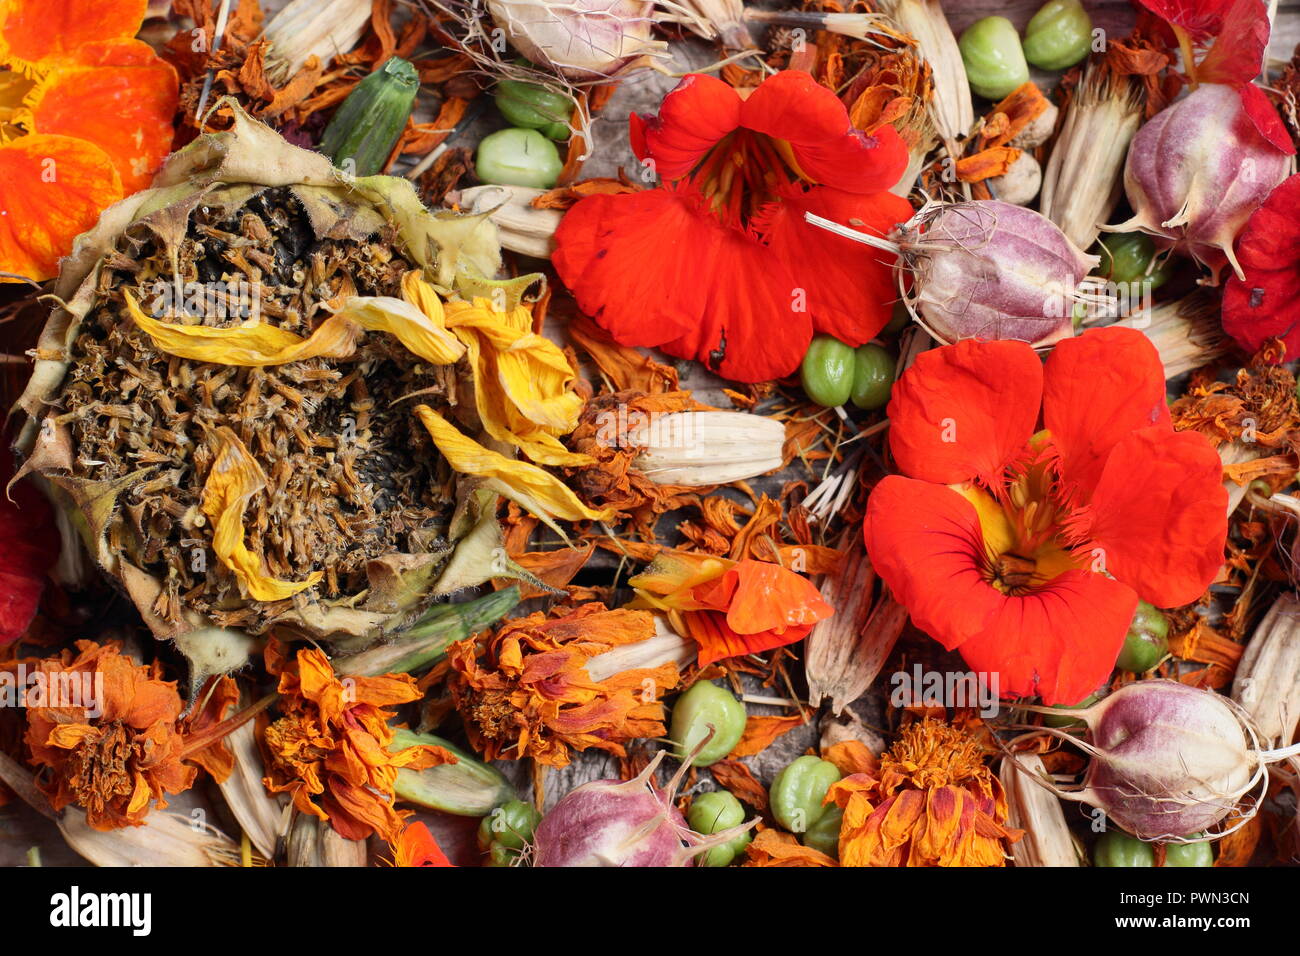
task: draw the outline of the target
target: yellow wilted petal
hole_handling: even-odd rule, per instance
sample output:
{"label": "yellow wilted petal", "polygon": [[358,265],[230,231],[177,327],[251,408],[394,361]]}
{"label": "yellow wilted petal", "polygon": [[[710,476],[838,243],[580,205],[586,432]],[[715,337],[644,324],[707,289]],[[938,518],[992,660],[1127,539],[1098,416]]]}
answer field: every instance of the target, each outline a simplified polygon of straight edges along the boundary
{"label": "yellow wilted petal", "polygon": [[455,471],[483,478],[486,486],[515,501],[562,535],[563,531],[551,519],[558,518],[570,521],[610,519],[614,514],[614,509],[596,510],[589,508],[566,486],[554,476],[534,465],[510,459],[475,442],[426,405],[417,405],[414,411],[430,434],[437,448]]}
{"label": "yellow wilted petal", "polygon": [[204,487],[202,499],[203,511],[213,523],[213,548],[218,560],[235,574],[253,600],[272,601],[285,599],[316,584],[322,578],[322,571],[312,572],[305,581],[296,583],[277,580],[263,573],[261,559],[247,548],[244,542],[243,512],[250,498],[265,487],[266,479],[261,469],[238,437],[229,428],[223,427],[216,432],[223,442]]}
{"label": "yellow wilted petal", "polygon": [[[389,297],[354,297],[347,299],[335,317],[346,317],[369,331],[384,331],[396,336],[409,351],[437,365],[453,365],[465,352],[465,347],[445,326],[442,306],[431,287],[417,279],[411,285],[415,287],[415,302]],[[404,277],[403,288],[405,295],[409,283]]]}
{"label": "yellow wilted petal", "polygon": [[256,367],[282,364],[317,357],[344,358],[354,353],[359,330],[358,324],[337,315],[329,317],[307,340],[286,330],[254,320],[232,327],[185,326],[161,322],[146,315],[138,306],[129,292],[123,292],[128,311],[137,325],[148,335],[159,350],[189,360],[240,367]]}

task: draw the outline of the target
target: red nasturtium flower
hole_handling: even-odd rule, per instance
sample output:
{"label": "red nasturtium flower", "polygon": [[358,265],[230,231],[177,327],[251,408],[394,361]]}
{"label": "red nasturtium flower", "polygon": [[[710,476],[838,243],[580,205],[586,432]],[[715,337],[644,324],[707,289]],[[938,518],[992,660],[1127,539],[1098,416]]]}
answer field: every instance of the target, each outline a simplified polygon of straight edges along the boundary
{"label": "red nasturtium flower", "polygon": [[425,823],[417,821],[407,824],[392,847],[394,854],[393,865],[400,867],[454,867],[440,847]]}
{"label": "red nasturtium flower", "polygon": [[[135,36],[145,16],[147,0],[0,0],[0,183],[0,272],[42,281],[56,274],[58,259],[70,251],[74,238],[94,225],[102,209],[145,187],[171,148],[179,85],[175,70]],[[16,280],[0,275],[0,282]]]}
{"label": "red nasturtium flower", "polygon": [[699,644],[698,662],[702,667],[721,659],[755,653],[791,644],[806,637],[816,622],[830,617],[835,610],[821,598],[819,590],[806,578],[777,564],[749,559],[735,561],[711,555],[665,550],[641,573],[628,580],[637,593],[636,606],[650,607],[665,612],[676,630]]}
{"label": "red nasturtium flower", "polygon": [[1254,212],[1237,240],[1236,255],[1244,273],[1244,279],[1233,275],[1225,286],[1222,311],[1224,331],[1250,352],[1258,352],[1269,338],[1281,338],[1286,346],[1284,359],[1290,361],[1300,356],[1300,311],[1296,308],[1300,297],[1300,173],[1290,177],[1273,190],[1259,209]]}
{"label": "red nasturtium flower", "polygon": [[907,163],[907,148],[891,126],[868,135],[852,128],[842,102],[807,73],[791,69],[770,77],[753,90],[739,90],[707,75],[688,75],[664,100],[657,117],[631,117],[633,152],[664,180],[659,188],[627,194],[590,196],[579,201],[560,223],[552,262],[583,310],[624,346],[659,347],[673,356],[698,359],[728,379],[753,382],[786,376],[798,366],[814,331],[827,332],[856,347],[871,338],[889,321],[894,297],[890,268],[877,251],[807,224],[806,211],[880,235],[913,214],[907,201],[884,191],[895,185]]}
{"label": "red nasturtium flower", "polygon": [[1026,343],[969,340],[923,353],[896,385],[889,409],[891,451],[902,474],[885,477],[871,492],[865,524],[866,543],[875,568],[919,626],[950,650],[958,649],[972,670],[996,677],[1003,696],[1040,695],[1047,704],[1076,703],[1095,690],[1114,666],[1139,598],[1166,609],[1200,598],[1221,567],[1226,533],[1226,498],[1218,455],[1202,435],[1172,428],[1158,353],[1139,331],[1109,327],[1059,343],[1044,365]]}

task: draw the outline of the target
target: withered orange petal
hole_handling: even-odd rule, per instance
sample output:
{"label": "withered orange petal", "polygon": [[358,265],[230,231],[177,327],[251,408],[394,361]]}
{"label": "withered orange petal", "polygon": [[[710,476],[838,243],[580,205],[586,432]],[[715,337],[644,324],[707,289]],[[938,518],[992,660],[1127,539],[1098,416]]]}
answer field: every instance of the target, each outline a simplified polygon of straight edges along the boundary
{"label": "withered orange petal", "polygon": [[62,0],[52,3],[48,0],[0,0],[0,63],[27,69],[48,58],[71,55],[83,44],[109,39],[133,37],[139,30],[147,11],[148,0]]}
{"label": "withered orange petal", "polygon": [[835,610],[821,598],[819,591],[807,578],[773,563],[745,559],[727,574],[737,574],[738,584],[727,613],[728,624],[739,634],[752,634],[769,631],[781,636],[789,629],[809,626],[832,615]]}
{"label": "withered orange petal", "polygon": [[33,132],[73,136],[100,146],[112,159],[128,195],[146,187],[171,148],[174,132],[172,121],[178,101],[178,80],[174,67],[157,57],[146,44],[132,39],[94,45],[96,65],[63,60],[38,83],[27,99]]}
{"label": "withered orange petal", "polygon": [[6,185],[0,197],[0,271],[20,275],[39,281],[56,276],[58,259],[70,252],[74,239],[94,225],[102,209],[123,197],[121,181],[110,157],[95,144],[64,135],[33,134],[0,146],[0,181]]}

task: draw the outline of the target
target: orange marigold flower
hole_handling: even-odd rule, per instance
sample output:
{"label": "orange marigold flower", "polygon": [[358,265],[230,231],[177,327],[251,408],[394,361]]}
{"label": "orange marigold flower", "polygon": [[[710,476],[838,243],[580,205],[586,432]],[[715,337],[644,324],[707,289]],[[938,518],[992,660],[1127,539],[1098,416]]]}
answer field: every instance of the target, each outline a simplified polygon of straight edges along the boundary
{"label": "orange marigold flower", "polygon": [[528,756],[552,767],[568,765],[570,751],[593,747],[624,757],[624,742],[634,738],[657,737],[666,734],[660,694],[676,686],[680,675],[674,663],[622,671],[597,681],[589,669],[592,659],[614,648],[647,640],[656,634],[653,615],[641,610],[609,610],[594,601],[555,618],[539,613],[508,622],[487,639],[466,639],[449,647],[450,687],[474,747],[488,759],[517,759]]}
{"label": "orange marigold flower", "polygon": [[393,865],[399,867],[450,867],[454,866],[441,849],[425,823],[417,821],[406,826],[402,831],[392,849],[394,853]]}
{"label": "orange marigold flower", "polygon": [[984,763],[982,749],[973,735],[929,717],[905,728],[891,749],[882,755],[878,774],[856,773],[831,786],[826,798],[845,811],[838,845],[841,866],[1004,866],[1006,842],[1019,840],[1021,832],[1007,828],[1008,806],[1000,782]]}
{"label": "orange marigold flower", "polygon": [[[31,752],[31,763],[50,770],[38,776],[38,784],[58,811],[72,803],[85,809],[89,826],[102,831],[143,824],[151,805],[166,808],[165,794],[177,794],[191,788],[198,770],[184,763],[185,742],[176,725],[183,705],[174,682],[160,680],[160,665],[140,665],[120,654],[119,645],[78,641],[76,653],[66,649],[58,656],[31,664],[25,740]],[[36,693],[45,695],[43,702],[57,706],[34,706]]]}
{"label": "orange marigold flower", "polygon": [[283,664],[273,643],[267,649],[267,668],[279,673],[280,718],[265,729],[264,741],[268,756],[265,784],[272,793],[288,792],[298,810],[326,821],[344,838],[361,840],[377,832],[392,844],[399,839],[406,814],[394,808],[394,784],[399,767],[418,769],[456,762],[455,756],[442,748],[424,745],[389,751],[395,735],[388,722],[395,714],[386,708],[416,700],[421,696],[414,678],[404,674],[338,679],[324,653],[314,648],[298,651],[296,666]]}
{"label": "orange marigold flower", "polygon": [[831,616],[835,610],[822,599],[817,588],[804,577],[777,564],[749,559],[738,561],[691,552],[663,551],[643,573],[628,580],[637,593],[637,604],[665,611],[678,632],[700,644],[698,663],[703,666],[721,659],[755,653],[793,643],[806,637],[815,623]]}
{"label": "orange marigold flower", "polygon": [[172,120],[179,99],[176,70],[135,37],[145,16],[145,0],[0,0],[0,180],[6,185],[0,205],[0,274],[0,283],[24,276],[39,281],[56,275],[58,259],[69,252],[76,236],[92,227],[105,207],[147,186],[172,146]]}

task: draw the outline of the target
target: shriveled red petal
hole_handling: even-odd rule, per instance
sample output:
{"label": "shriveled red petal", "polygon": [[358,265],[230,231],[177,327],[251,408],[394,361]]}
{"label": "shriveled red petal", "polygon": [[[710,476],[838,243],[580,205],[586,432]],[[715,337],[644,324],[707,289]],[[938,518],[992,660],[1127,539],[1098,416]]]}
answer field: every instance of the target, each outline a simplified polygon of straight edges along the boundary
{"label": "shriveled red petal", "polygon": [[1190,34],[1199,39],[1204,39],[1217,34],[1222,29],[1225,15],[1234,0],[1139,0],[1141,5],[1166,21],[1184,28]]}
{"label": "shriveled red petal", "polygon": [[952,651],[983,630],[998,608],[999,593],[985,581],[978,564],[985,545],[975,508],[957,492],[941,485],[893,475],[883,478],[871,491],[864,526],[865,540],[873,567],[908,611],[915,625]]}
{"label": "shriveled red petal", "polygon": [[1273,103],[1263,90],[1251,83],[1241,83],[1236,86],[1246,116],[1259,134],[1272,145],[1287,155],[1296,155],[1295,146],[1286,127]]}
{"label": "shriveled red petal", "polygon": [[693,611],[684,613],[683,619],[691,637],[699,646],[697,661],[701,668],[719,660],[752,654],[795,643],[806,637],[811,630],[811,625],[787,628],[781,633],[766,631],[749,634],[739,634],[728,625],[726,615],[719,611]]}
{"label": "shriveled red petal", "polygon": [[803,70],[792,69],[782,71],[765,79],[740,106],[739,123],[746,128],[788,143],[799,168],[814,182],[857,193],[865,193],[891,189],[898,181],[908,162],[908,150],[893,127],[884,127],[869,135],[853,128],[845,106],[836,95]]}
{"label": "shriveled red petal", "polygon": [[141,41],[129,39],[87,45],[78,51],[79,63],[62,62],[38,83],[29,100],[34,132],[68,135],[97,144],[112,158],[127,194],[146,187],[171,148],[174,131],[172,123],[178,100],[177,72]]}
{"label": "shriveled red petal", "polygon": [[442,850],[425,823],[418,821],[409,824],[404,828],[395,847],[395,865],[406,867],[449,867],[453,865]]}
{"label": "shriveled red petal", "polygon": [[1258,351],[1266,339],[1277,337],[1286,340],[1286,360],[1300,356],[1300,314],[1294,305],[1300,298],[1300,205],[1300,173],[1289,178],[1273,190],[1259,209],[1254,212],[1238,240],[1236,254],[1245,274],[1244,280],[1232,274],[1225,288],[1222,310],[1223,329],[1249,352]]}
{"label": "shriveled red petal", "polygon": [[923,352],[895,385],[888,409],[891,451],[901,471],[910,476],[943,484],[957,483],[979,477],[989,483],[1023,447],[1035,431],[1043,385],[1043,368],[1035,352],[1026,343],[1009,341],[981,341],[971,339]]}
{"label": "shriveled red petal", "polygon": [[1205,14],[1212,14],[1220,21],[1214,31],[1215,38],[1209,52],[1196,66],[1197,82],[1217,83],[1229,85],[1248,84],[1258,75],[1269,43],[1270,25],[1265,0],[1215,0],[1210,5],[1203,2],[1201,6],[1211,8],[1201,14],[1201,19],[1208,19]]}
{"label": "shriveled red petal", "polygon": [[1221,459],[1203,435],[1189,431],[1174,433],[1163,427],[1153,427],[1131,433],[1115,445],[1101,472],[1087,515],[1087,535],[1101,553],[1106,571],[1132,587],[1145,600],[1159,607],[1176,607],[1196,601],[1215,579],[1222,563],[1227,529],[1227,493],[1222,484]]}
{"label": "shriveled red petal", "polygon": [[0,64],[33,65],[44,59],[72,53],[83,44],[101,40],[132,37],[138,32],[145,16],[149,0],[0,0]]}
{"label": "shriveled red petal", "polygon": [[1159,425],[1169,429],[1170,417],[1166,401],[1164,372],[1158,353],[1151,341],[1138,330],[1123,328],[1092,329],[1078,337],[1060,342],[1046,362],[1042,418],[1061,457],[1062,478],[1079,494],[1081,504],[1087,501],[1114,446],[1134,430]]}
{"label": "shriveled red petal", "polygon": [[740,125],[741,100],[735,89],[721,80],[705,74],[689,74],[664,98],[657,116],[640,115],[631,138],[639,159],[653,161],[655,172],[665,181],[672,181],[687,175],[721,139]]}
{"label": "shriveled red petal", "polygon": [[671,355],[698,360],[733,381],[756,382],[782,377],[797,368],[812,334],[810,317],[797,309],[796,285],[780,261],[765,247],[746,233],[726,228],[698,208],[699,197],[690,186],[680,186],[622,195],[587,196],[568,211],[558,230],[552,262],[583,310],[622,345],[662,348]]}
{"label": "shriveled red petal", "polygon": [[56,275],[58,259],[70,251],[74,238],[94,225],[102,209],[123,197],[121,181],[108,154],[94,144],[67,136],[32,134],[0,146],[0,182],[5,183],[0,195],[0,271],[26,276],[39,281]]}
{"label": "shriveled red petal", "polygon": [[0,455],[0,646],[10,643],[25,632],[37,609],[47,572],[57,559],[60,551],[60,539],[54,527],[50,506],[46,498],[28,483],[20,483],[6,490],[13,473],[8,454]]}
{"label": "shriveled red petal", "polygon": [[1075,569],[1064,573],[1024,596],[1009,596],[996,592],[996,606],[983,630],[962,644],[959,651],[969,667],[982,675],[997,675],[998,693],[1004,697],[1040,695],[1045,704],[1076,704],[1095,691],[1113,668],[1137,605],[1137,596],[1130,587],[1103,575]]}
{"label": "shriveled red petal", "polygon": [[892,304],[898,294],[893,280],[892,255],[808,224],[804,216],[808,212],[881,237],[912,214],[911,204],[889,192],[853,193],[828,187],[817,187],[806,191],[794,191],[767,209],[764,220],[754,226],[764,234],[770,249],[788,267],[804,292],[813,327],[855,347],[875,337],[892,318]]}

